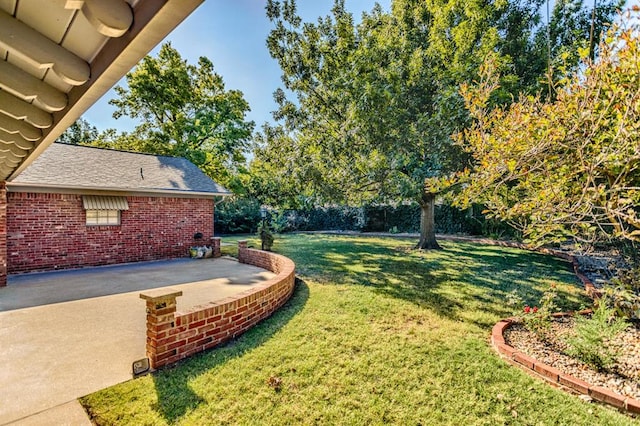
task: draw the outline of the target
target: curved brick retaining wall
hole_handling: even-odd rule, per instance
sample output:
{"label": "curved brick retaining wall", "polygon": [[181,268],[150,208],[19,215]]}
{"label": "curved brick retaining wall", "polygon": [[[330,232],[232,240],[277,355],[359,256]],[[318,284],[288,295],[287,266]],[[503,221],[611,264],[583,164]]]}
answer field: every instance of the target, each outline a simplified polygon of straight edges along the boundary
{"label": "curved brick retaining wall", "polygon": [[233,339],[273,313],[289,299],[293,292],[295,280],[295,265],[293,261],[278,254],[247,248],[247,241],[239,241],[238,246],[238,258],[239,262],[256,266],[273,272],[277,275],[269,280],[260,283],[245,292],[208,305],[204,309],[194,310],[182,313],[176,311],[176,298],[182,295],[182,292],[168,288],[144,292],[139,296],[146,301],[147,313],[147,354],[151,367],[155,369],[177,361],[194,354],[214,347]]}

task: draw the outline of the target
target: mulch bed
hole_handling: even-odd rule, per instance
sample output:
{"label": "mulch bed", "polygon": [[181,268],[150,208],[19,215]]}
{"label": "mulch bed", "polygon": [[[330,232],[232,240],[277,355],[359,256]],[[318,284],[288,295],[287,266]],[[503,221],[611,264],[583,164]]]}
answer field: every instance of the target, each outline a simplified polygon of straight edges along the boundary
{"label": "mulch bed", "polygon": [[610,343],[618,352],[617,362],[607,371],[598,371],[566,354],[567,345],[564,339],[571,333],[574,322],[573,317],[561,317],[552,319],[550,330],[546,341],[541,341],[535,334],[528,331],[523,324],[515,323],[505,330],[504,335],[505,342],[516,349],[535,359],[593,385],[604,387],[612,391],[625,396],[640,400],[640,329],[636,323],[631,325]]}

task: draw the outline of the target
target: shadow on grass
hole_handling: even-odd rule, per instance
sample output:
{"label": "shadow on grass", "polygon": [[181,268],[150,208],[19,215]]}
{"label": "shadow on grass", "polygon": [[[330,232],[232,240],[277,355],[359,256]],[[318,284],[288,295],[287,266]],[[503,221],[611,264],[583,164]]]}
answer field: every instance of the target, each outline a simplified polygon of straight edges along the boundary
{"label": "shadow on grass", "polygon": [[192,379],[235,358],[243,356],[247,352],[261,345],[269,339],[303,309],[309,297],[309,288],[303,280],[296,278],[293,295],[282,307],[271,316],[258,324],[236,339],[224,345],[194,356],[154,373],[153,379],[158,402],[154,409],[162,415],[168,423],[172,424],[180,420],[183,416],[203,402],[202,398],[191,390],[189,383]]}
{"label": "shadow on grass", "polygon": [[322,235],[290,238],[282,247],[282,253],[294,259],[300,273],[322,283],[343,285],[348,284],[374,287],[376,292],[409,301],[432,311],[442,317],[454,320],[461,320],[461,312],[482,311],[484,319],[477,324],[483,327],[492,326],[486,313],[497,318],[512,314],[512,308],[507,306],[506,301],[509,293],[513,291],[527,304],[536,305],[551,282],[564,283],[557,288],[560,309],[578,309],[586,300],[581,286],[571,270],[568,262],[536,253],[515,249],[464,242],[442,241],[443,250],[433,251],[412,250],[413,241],[388,238],[333,236]]}

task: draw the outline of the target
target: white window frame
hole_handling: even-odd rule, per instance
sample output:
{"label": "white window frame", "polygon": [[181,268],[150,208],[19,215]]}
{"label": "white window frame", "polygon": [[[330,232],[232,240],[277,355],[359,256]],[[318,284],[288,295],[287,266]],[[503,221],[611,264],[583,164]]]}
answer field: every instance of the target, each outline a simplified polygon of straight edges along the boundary
{"label": "white window frame", "polygon": [[117,226],[121,225],[121,210],[102,210],[86,209],[86,226]]}

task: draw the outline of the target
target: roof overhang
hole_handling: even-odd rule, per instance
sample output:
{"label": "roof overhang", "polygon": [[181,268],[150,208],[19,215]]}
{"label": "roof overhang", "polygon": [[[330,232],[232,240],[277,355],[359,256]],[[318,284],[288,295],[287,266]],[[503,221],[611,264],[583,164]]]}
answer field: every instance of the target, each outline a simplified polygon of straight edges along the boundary
{"label": "roof overhang", "polygon": [[99,188],[91,187],[63,187],[52,185],[7,182],[6,187],[7,192],[45,193],[87,195],[118,196],[139,196],[158,197],[181,198],[194,198],[215,199],[219,197],[227,197],[233,195],[228,192],[221,192],[217,193],[211,192],[186,191],[167,189],[149,189],[115,188],[103,187]]}
{"label": "roof overhang", "polygon": [[0,181],[12,179],[23,170],[195,9],[205,0],[69,0],[58,2],[47,0],[0,0],[0,94]]}

